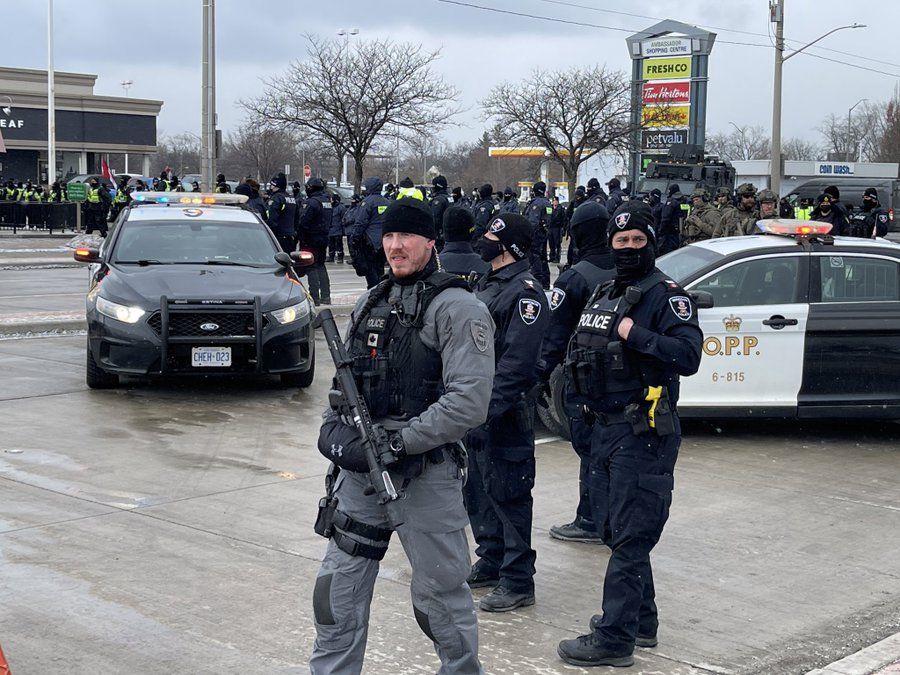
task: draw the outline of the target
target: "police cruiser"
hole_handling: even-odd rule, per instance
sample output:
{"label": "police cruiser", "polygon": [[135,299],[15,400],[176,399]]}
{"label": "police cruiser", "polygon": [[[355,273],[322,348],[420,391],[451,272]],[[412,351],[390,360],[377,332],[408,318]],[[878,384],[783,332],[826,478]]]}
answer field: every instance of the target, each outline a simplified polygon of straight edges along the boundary
{"label": "police cruiser", "polygon": [[99,249],[84,245],[74,251],[75,260],[90,264],[90,286],[86,301],[87,325],[86,381],[90,388],[116,387],[120,374],[141,376],[203,374],[278,375],[284,385],[306,387],[314,381],[314,353],[313,308],[301,280],[303,269],[314,261],[308,252],[283,253],[270,230],[255,212],[240,207],[248,200],[244,195],[199,193],[137,192]]}
{"label": "police cruiser", "polygon": [[[713,239],[691,244],[658,259],[657,267],[685,288],[699,305],[699,321],[704,335],[703,354],[699,373],[681,380],[679,414],[684,418],[764,417],[783,418],[843,417],[900,419],[900,245],[886,240],[831,236],[828,223],[775,219],[758,222],[759,235]],[[541,417],[551,430],[569,437],[560,402],[562,377],[556,372],[552,380],[553,404]]]}

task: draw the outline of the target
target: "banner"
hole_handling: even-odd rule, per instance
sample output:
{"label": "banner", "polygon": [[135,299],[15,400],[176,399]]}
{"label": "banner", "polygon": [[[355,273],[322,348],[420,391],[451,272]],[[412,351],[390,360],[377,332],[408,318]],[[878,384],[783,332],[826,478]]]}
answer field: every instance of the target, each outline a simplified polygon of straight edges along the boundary
{"label": "banner", "polygon": [[659,81],[657,82],[648,82],[643,85],[642,98],[643,105],[669,104],[669,105],[690,104],[690,81]]}
{"label": "banner", "polygon": [[664,58],[644,59],[642,69],[644,80],[674,79],[683,79],[690,78],[692,74],[692,57],[677,57],[675,58]]}

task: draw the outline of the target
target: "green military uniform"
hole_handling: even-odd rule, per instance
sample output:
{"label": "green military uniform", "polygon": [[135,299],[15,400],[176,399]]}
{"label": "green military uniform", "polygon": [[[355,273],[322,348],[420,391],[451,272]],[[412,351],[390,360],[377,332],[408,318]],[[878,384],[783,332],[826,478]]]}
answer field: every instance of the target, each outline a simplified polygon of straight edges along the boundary
{"label": "green military uniform", "polygon": [[738,197],[738,205],[728,210],[724,210],[722,224],[715,230],[713,237],[741,236],[756,233],[756,223],[759,219],[759,212],[755,200],[749,208],[744,203],[743,197],[756,197],[756,188],[750,183],[744,183],[737,188],[736,193]]}
{"label": "green military uniform", "polygon": [[702,203],[693,207],[682,225],[681,237],[683,245],[712,238],[717,228],[721,226],[723,219],[723,214],[708,202],[708,192],[702,188],[697,188],[691,195],[691,199],[699,198],[703,199]]}

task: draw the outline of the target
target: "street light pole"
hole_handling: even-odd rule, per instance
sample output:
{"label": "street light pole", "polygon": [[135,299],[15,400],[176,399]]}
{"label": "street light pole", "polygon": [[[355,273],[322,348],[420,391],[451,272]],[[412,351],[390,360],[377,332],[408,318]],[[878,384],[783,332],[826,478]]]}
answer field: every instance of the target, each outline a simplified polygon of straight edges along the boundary
{"label": "street light pole", "polygon": [[[350,37],[359,35],[359,28],[345,29],[340,29],[336,34],[345,38],[345,51],[349,58],[349,45]],[[338,169],[340,174],[339,185],[349,181],[348,178],[348,157],[346,152],[343,152],[341,159],[341,165]]]}
{"label": "street light pole", "polygon": [[48,0],[48,107],[47,111],[48,117],[48,183],[52,184],[56,179],[55,104],[55,88],[53,46],[54,39],[53,0]]}
{"label": "street light pole", "polygon": [[784,8],[785,0],[770,0],[770,21],[776,25],[775,36],[775,62],[773,82],[773,103],[772,136],[771,144],[772,152],[770,171],[770,188],[776,195],[780,194],[782,169],[781,134],[782,93],[782,71],[784,62],[830,35],[840,30],[866,27],[865,25],[855,24],[837,27],[825,33],[819,37],[784,56],[785,43],[784,38]]}
{"label": "street light pole", "polygon": [[[846,146],[845,161],[850,162],[850,153],[852,146],[851,135],[852,137],[852,111],[862,103],[868,100],[867,98],[863,98],[848,109],[848,118],[847,137]],[[859,161],[858,157],[857,161]]]}
{"label": "street light pole", "polygon": [[211,191],[213,186],[215,170],[215,127],[216,123],[215,102],[215,52],[214,29],[215,0],[203,0],[202,41],[202,55],[201,60],[202,72],[201,153],[201,191]]}

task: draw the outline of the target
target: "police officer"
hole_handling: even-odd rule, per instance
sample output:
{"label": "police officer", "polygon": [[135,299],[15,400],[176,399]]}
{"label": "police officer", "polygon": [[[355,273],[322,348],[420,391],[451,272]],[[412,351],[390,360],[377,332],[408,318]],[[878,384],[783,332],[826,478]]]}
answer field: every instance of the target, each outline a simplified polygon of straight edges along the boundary
{"label": "police officer", "polygon": [[461,186],[457,186],[452,189],[451,195],[452,197],[452,201],[454,205],[462,205],[468,208],[472,207],[471,206],[471,202],[468,197],[464,195]]}
{"label": "police officer", "polygon": [[794,209],[794,218],[801,220],[810,220],[812,215],[813,210],[811,200],[806,197],[799,199],[799,204]]}
{"label": "police officer", "polygon": [[374,287],[384,273],[385,256],[382,247],[382,225],[385,211],[390,203],[389,199],[381,194],[382,188],[382,180],[374,176],[369,178],[363,183],[364,197],[356,211],[356,216],[353,227],[349,234],[349,245],[353,266],[357,275],[365,277],[368,289]]}
{"label": "police officer", "polygon": [[736,193],[738,201],[737,205],[729,210],[725,210],[722,224],[713,237],[721,237],[740,236],[756,233],[756,223],[759,219],[759,212],[756,206],[756,187],[751,183],[745,183],[738,186]]}
{"label": "police officer", "polygon": [[444,212],[443,229],[445,244],[439,255],[440,264],[443,270],[462,277],[476,281],[490,270],[490,264],[482,260],[474,250],[472,244],[472,235],[474,231],[474,218],[470,210],[461,206],[452,206]]}
{"label": "police officer", "polygon": [[722,186],[716,189],[714,207],[721,213],[724,218],[730,208],[734,208],[732,202],[732,195],[731,191],[728,187]]}
{"label": "police officer", "polygon": [[[760,220],[771,219],[779,218],[778,197],[772,190],[764,189],[759,191],[757,198],[759,206],[759,216]],[[758,230],[755,226],[752,231],[746,234],[757,234]]]}
{"label": "police officer", "polygon": [[164,170],[160,172],[158,180],[157,185],[155,189],[158,191],[162,191],[166,192],[170,191],[172,187],[169,180],[168,171]]}
{"label": "police officer", "polygon": [[531,243],[531,270],[533,275],[542,285],[546,289],[550,289],[550,272],[547,254],[548,227],[552,211],[552,204],[545,198],[546,184],[542,181],[538,181],[532,185],[532,198],[525,207],[524,214],[534,229],[533,237]]}
{"label": "police officer", "polygon": [[667,199],[660,212],[659,227],[658,254],[660,256],[677,249],[681,245],[680,236],[683,221],[687,215],[687,206],[678,184],[674,183],[667,188]]}
{"label": "police officer", "polygon": [[586,194],[588,200],[595,201],[605,205],[608,197],[601,187],[598,178],[592,178],[588,180]]}
{"label": "police officer", "polygon": [[385,280],[364,294],[356,304],[346,342],[357,383],[376,423],[381,424],[389,435],[388,451],[382,456],[404,498],[381,505],[372,491],[366,467],[354,442],[358,433],[331,410],[326,411],[318,443],[320,451],[341,467],[332,495],[337,498],[336,535],[330,540],[316,583],[313,600],[317,636],[310,662],[312,675],[361,672],[365,653],[370,605],[379,567],[394,529],[412,567],[411,592],[415,619],[441,659],[441,674],[483,673],[478,657],[477,623],[472,596],[465,582],[470,567],[458,442],[468,430],[484,423],[491,395],[494,368],[493,325],[486,307],[469,292],[462,278],[439,271],[434,247],[434,222],[428,204],[406,197],[392,203],[382,217],[383,245],[391,269]]}
{"label": "police officer", "polygon": [[721,226],[722,214],[709,203],[709,194],[705,188],[698,187],[691,194],[692,207],[690,213],[683,223],[680,242],[684,245],[712,238],[717,228]]}
{"label": "police officer", "polygon": [[338,192],[334,192],[331,196],[332,212],[332,219],[329,231],[329,235],[328,256],[327,260],[330,264],[334,262],[343,263],[344,254],[343,243],[344,228],[343,219],[347,208],[341,202],[341,197]]}
{"label": "police officer", "polygon": [[465,443],[474,457],[466,490],[466,504],[476,544],[477,559],[468,578],[470,587],[493,587],[492,591],[480,600],[479,609],[491,612],[504,612],[534,604],[535,551],[531,547],[533,501],[531,493],[535,477],[533,398],[527,396],[537,382],[537,367],[543,336],[549,319],[546,298],[540,285],[530,272],[530,247],[535,230],[527,219],[517,214],[503,214],[492,220],[487,233],[476,243],[481,258],[491,264],[491,271],[480,279],[475,289],[476,297],[487,305],[496,328],[494,336],[495,369],[493,386],[486,424],[470,432]]}
{"label": "police officer", "polygon": [[888,231],[889,217],[887,210],[880,206],[877,190],[873,186],[864,190],[862,211],[853,215],[850,224],[850,236],[866,238],[885,237]]}
{"label": "police officer", "polygon": [[472,207],[472,212],[474,217],[475,227],[472,239],[476,241],[486,233],[488,226],[495,214],[496,206],[492,196],[493,192],[493,187],[489,184],[484,184],[478,190],[478,199]]}
{"label": "police officer", "polygon": [[306,182],[305,189],[308,200],[299,215],[297,226],[297,236],[300,247],[311,250],[315,259],[313,265],[308,268],[309,291],[315,305],[331,304],[330,291],[330,282],[327,269],[325,265],[328,244],[333,218],[332,206],[330,196],[325,190],[326,184],[321,178],[315,177]]}
{"label": "police officer", "polygon": [[440,253],[444,245],[443,232],[444,213],[450,205],[450,200],[447,192],[448,184],[446,177],[439,175],[432,178],[432,185],[431,198],[429,203],[431,208],[437,235],[436,245]]}
{"label": "police officer", "polygon": [[[355,192],[351,197],[350,205],[346,210],[342,218],[343,226],[343,231],[349,240],[349,235],[353,230],[356,218],[358,208],[362,201],[361,195]],[[350,258],[348,257],[347,263],[352,264]],[[352,257],[352,252],[349,256]]]}
{"label": "police officer", "polygon": [[[579,261],[556,279],[549,298],[550,324],[543,345],[541,378],[547,385],[554,370],[561,364],[582,312],[595,288],[615,277],[615,264],[607,243],[607,228],[609,216],[605,206],[593,201],[588,201],[574,211],[570,225],[571,235],[579,252]],[[564,390],[564,407],[568,420],[573,447],[580,460],[579,485],[579,499],[574,520],[564,525],[555,525],[550,528],[550,537],[566,541],[603,544],[603,527],[595,525],[589,498],[591,435],[594,422],[593,415],[585,411],[583,406],[571,402],[571,383],[567,381]]]}
{"label": "police officer", "polygon": [[270,181],[269,196],[266,206],[267,218],[267,223],[284,251],[290,253],[296,249],[295,230],[297,215],[297,209],[295,199],[291,196],[286,194],[287,182],[285,174],[280,172],[272,177]]}
{"label": "police officer", "polygon": [[627,200],[627,197],[621,187],[620,179],[614,177],[607,182],[606,184],[609,189],[609,194],[606,206],[608,212],[611,212],[618,208],[623,202]]}
{"label": "police officer", "polygon": [[663,207],[661,190],[654,188],[649,192],[645,201],[650,206],[653,217],[656,231],[658,231]]}
{"label": "police officer", "polygon": [[552,211],[549,222],[548,234],[549,256],[549,262],[560,263],[561,253],[562,233],[566,225],[565,208],[561,206],[558,197],[554,196],[551,201],[552,207]]}
{"label": "police officer", "polygon": [[518,199],[512,188],[508,186],[506,186],[502,194],[502,200],[499,205],[499,213],[514,213],[518,214],[520,209]]}
{"label": "police officer", "polygon": [[611,553],[605,575],[601,615],[591,618],[591,633],[560,642],[557,651],[565,662],[575,665],[632,665],[634,646],[656,646],[658,623],[653,580],[649,554],[661,536],[671,501],[674,468],[680,441],[680,427],[675,407],[678,397],[678,377],[694,374],[699,368],[703,338],[693,300],[674,282],[655,269],[655,237],[650,209],[642,202],[627,202],[612,215],[607,232],[617,271],[614,280],[600,286],[586,304],[565,360],[573,379],[573,392],[597,418],[592,435],[590,496],[596,523],[608,523]]}
{"label": "police officer", "polygon": [[[223,173],[219,173],[216,177],[216,184],[214,188],[214,193],[232,193],[232,190],[230,186],[226,181],[226,177]],[[278,189],[285,191],[286,189],[286,183],[285,186]]]}
{"label": "police officer", "polygon": [[91,234],[94,230],[98,230],[101,237],[106,237],[108,229],[107,221],[106,217],[111,199],[107,190],[100,184],[96,178],[91,178],[88,184],[88,188],[84,211],[86,227],[85,230],[87,234]]}

